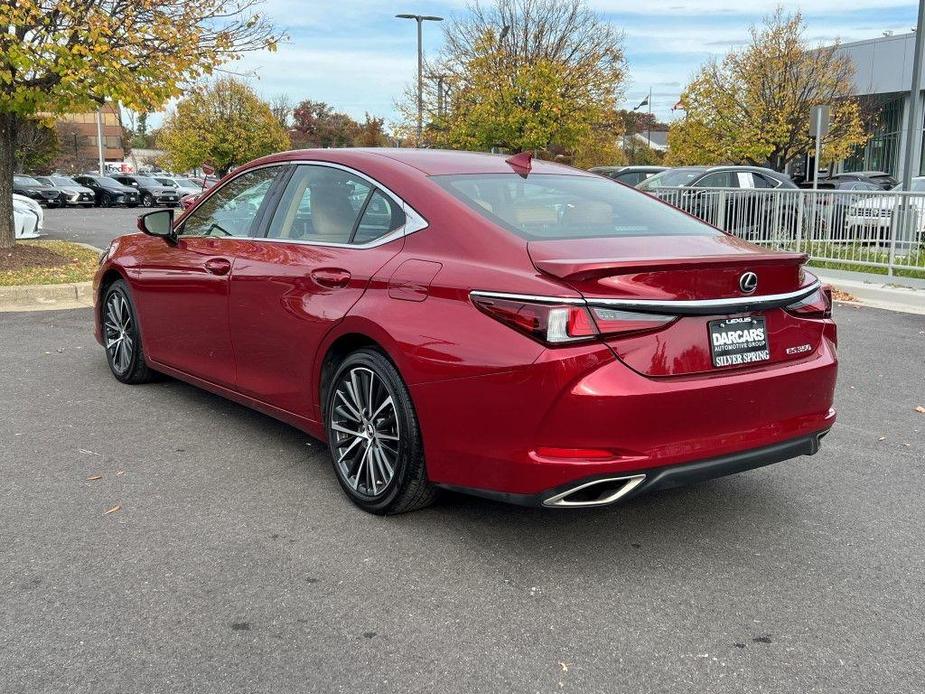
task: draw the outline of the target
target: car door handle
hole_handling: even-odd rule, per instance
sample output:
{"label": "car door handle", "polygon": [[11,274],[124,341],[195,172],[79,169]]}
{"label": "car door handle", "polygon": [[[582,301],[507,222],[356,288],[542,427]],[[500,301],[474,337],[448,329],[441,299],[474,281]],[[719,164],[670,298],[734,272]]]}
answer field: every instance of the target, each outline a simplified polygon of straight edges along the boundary
{"label": "car door handle", "polygon": [[347,286],[351,278],[351,274],[346,270],[338,268],[324,268],[313,270],[310,274],[313,281],[320,286],[328,288],[343,288]]}
{"label": "car door handle", "polygon": [[205,262],[204,266],[207,272],[216,275],[226,275],[230,270],[232,265],[230,261],[224,258],[211,258]]}

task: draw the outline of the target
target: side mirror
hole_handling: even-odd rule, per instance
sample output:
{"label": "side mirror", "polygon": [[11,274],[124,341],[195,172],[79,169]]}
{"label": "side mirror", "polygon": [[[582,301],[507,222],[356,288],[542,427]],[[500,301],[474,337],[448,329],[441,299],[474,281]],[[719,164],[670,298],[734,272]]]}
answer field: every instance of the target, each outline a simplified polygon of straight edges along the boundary
{"label": "side mirror", "polygon": [[176,236],[173,228],[174,214],[173,209],[164,209],[145,214],[138,217],[137,228],[142,232],[149,235],[162,238],[172,243],[176,241]]}

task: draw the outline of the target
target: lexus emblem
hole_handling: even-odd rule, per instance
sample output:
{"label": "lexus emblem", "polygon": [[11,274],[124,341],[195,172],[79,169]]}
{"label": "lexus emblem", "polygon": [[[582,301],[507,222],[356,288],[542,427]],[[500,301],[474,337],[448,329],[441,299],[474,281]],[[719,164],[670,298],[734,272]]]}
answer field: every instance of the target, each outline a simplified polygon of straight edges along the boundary
{"label": "lexus emblem", "polygon": [[739,279],[739,286],[742,292],[746,294],[751,294],[756,290],[758,283],[758,278],[755,272],[744,272]]}

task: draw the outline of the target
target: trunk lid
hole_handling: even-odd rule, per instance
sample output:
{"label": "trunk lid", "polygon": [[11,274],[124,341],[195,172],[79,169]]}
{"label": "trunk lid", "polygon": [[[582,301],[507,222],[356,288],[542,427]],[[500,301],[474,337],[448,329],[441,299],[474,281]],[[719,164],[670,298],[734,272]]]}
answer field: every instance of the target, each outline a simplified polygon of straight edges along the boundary
{"label": "trunk lid", "polygon": [[528,242],[528,252],[537,269],[568,283],[588,298],[630,298],[667,301],[724,299],[744,296],[738,283],[743,272],[755,272],[758,277],[758,286],[750,296],[758,297],[796,291],[804,284],[802,266],[808,257],[804,254],[767,251],[735,237],[725,235],[707,236],[683,236],[679,235],[599,238]]}
{"label": "trunk lid", "polygon": [[[527,248],[536,269],[561,281],[580,292],[590,304],[622,311],[676,315],[678,319],[654,331],[604,336],[615,355],[633,369],[648,376],[676,376],[759,368],[778,363],[815,357],[822,342],[823,322],[798,318],[781,308],[797,299],[786,298],[816,283],[816,278],[804,271],[805,254],[768,251],[730,235],[649,236],[530,241]],[[714,365],[714,351],[722,355],[724,335],[734,333],[737,326],[717,323],[727,318],[746,319],[740,326],[752,329],[763,326],[765,344],[753,348],[760,360]],[[753,292],[743,291],[741,284],[744,274],[754,272],[758,283]]]}

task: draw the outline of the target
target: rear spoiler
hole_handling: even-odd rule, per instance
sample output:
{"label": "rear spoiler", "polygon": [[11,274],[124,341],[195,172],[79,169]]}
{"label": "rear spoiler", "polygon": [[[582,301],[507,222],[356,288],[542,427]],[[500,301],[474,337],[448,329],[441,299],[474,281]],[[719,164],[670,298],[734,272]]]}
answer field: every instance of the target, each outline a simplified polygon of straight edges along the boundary
{"label": "rear spoiler", "polygon": [[598,259],[533,259],[534,265],[540,270],[561,279],[577,281],[590,280],[607,276],[648,272],[669,269],[679,270],[728,265],[740,265],[746,260],[749,266],[756,265],[791,263],[802,266],[808,259],[808,254],[775,252],[773,253],[758,253],[739,256],[722,255],[687,258]]}

